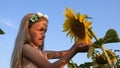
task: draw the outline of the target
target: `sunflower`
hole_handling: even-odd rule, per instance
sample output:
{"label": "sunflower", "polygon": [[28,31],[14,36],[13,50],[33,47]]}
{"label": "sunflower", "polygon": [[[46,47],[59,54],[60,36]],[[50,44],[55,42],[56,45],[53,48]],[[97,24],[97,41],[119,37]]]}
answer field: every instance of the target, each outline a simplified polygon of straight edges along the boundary
{"label": "sunflower", "polygon": [[[93,58],[93,68],[101,68],[99,67],[104,68],[109,68],[109,65],[107,59],[103,53],[101,54],[95,55],[97,56]],[[110,59],[110,61],[114,67],[114,64],[117,60],[117,56],[116,58],[115,53],[110,50],[106,50],[107,53]]]}
{"label": "sunflower", "polygon": [[75,10],[69,9],[66,7],[66,9],[64,13],[64,14],[66,18],[64,23],[63,26],[64,30],[63,28],[63,32],[67,32],[67,36],[70,36],[71,39],[75,39],[73,40],[77,43],[82,42],[87,43],[92,42],[91,39],[92,36],[91,35],[89,31],[89,30],[91,27],[91,22],[90,22],[86,19],[90,18],[85,14],[80,15],[80,13],[75,14],[74,11]]}

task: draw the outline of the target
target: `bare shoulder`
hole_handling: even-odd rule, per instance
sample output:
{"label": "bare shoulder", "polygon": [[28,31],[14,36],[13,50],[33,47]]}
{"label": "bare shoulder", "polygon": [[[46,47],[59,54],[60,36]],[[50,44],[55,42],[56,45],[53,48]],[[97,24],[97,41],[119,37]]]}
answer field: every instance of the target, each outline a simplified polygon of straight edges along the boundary
{"label": "bare shoulder", "polygon": [[30,44],[25,44],[24,43],[23,48],[29,48],[30,46]]}
{"label": "bare shoulder", "polygon": [[32,54],[32,53],[36,51],[35,49],[28,44],[24,44],[22,50],[22,52],[23,56],[27,56]]}
{"label": "bare shoulder", "polygon": [[31,44],[24,44],[22,49],[24,49],[21,51],[25,52],[23,51],[29,51],[30,49],[30,51],[35,49],[31,46],[29,45]]}
{"label": "bare shoulder", "polygon": [[[23,47],[22,53],[24,58],[29,60],[31,62],[36,65],[40,68],[49,68],[50,66],[50,62],[48,62],[48,60],[44,57],[46,56],[43,56],[42,52],[40,55],[40,50],[33,47],[28,44],[25,44]],[[46,65],[47,65],[47,66],[46,67]]]}

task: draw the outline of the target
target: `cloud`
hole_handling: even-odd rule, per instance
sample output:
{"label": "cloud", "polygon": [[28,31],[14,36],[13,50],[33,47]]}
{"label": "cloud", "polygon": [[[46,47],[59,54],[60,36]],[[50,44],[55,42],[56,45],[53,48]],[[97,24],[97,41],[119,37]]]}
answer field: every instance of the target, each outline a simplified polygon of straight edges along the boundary
{"label": "cloud", "polygon": [[15,26],[10,20],[6,19],[0,19],[0,23],[1,23],[9,27],[15,27]]}

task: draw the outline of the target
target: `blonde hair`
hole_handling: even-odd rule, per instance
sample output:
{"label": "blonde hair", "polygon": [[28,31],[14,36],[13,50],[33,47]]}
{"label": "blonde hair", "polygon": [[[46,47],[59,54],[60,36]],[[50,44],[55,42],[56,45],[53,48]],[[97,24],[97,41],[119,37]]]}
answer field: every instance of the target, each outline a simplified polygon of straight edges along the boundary
{"label": "blonde hair", "polygon": [[[30,17],[34,14],[30,13],[26,15],[23,17],[23,18],[21,22],[19,31],[17,36],[16,39],[13,52],[11,58],[11,63],[10,67],[13,68],[21,68],[21,64],[22,52],[22,48],[24,44],[29,44],[31,40],[29,32],[29,26],[33,25],[29,23],[31,22],[29,21]],[[44,20],[49,21],[47,19],[43,18]],[[36,14],[35,14],[33,15],[38,15]],[[44,47],[40,48],[43,49],[43,48]]]}

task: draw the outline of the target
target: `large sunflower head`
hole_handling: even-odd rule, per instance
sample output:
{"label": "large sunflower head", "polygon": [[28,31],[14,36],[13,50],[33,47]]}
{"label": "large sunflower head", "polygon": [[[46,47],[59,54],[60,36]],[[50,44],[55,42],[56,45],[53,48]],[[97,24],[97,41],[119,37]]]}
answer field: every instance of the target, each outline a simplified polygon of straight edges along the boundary
{"label": "large sunflower head", "polygon": [[66,18],[64,23],[63,26],[64,30],[63,28],[63,32],[67,32],[67,36],[70,36],[71,39],[75,39],[73,40],[77,43],[82,42],[87,43],[91,42],[91,35],[89,31],[89,30],[91,26],[91,22],[90,22],[86,19],[90,18],[85,14],[82,14],[82,15],[79,13],[75,14],[74,11],[75,10],[69,9],[66,7],[66,9],[64,13],[64,14]]}

